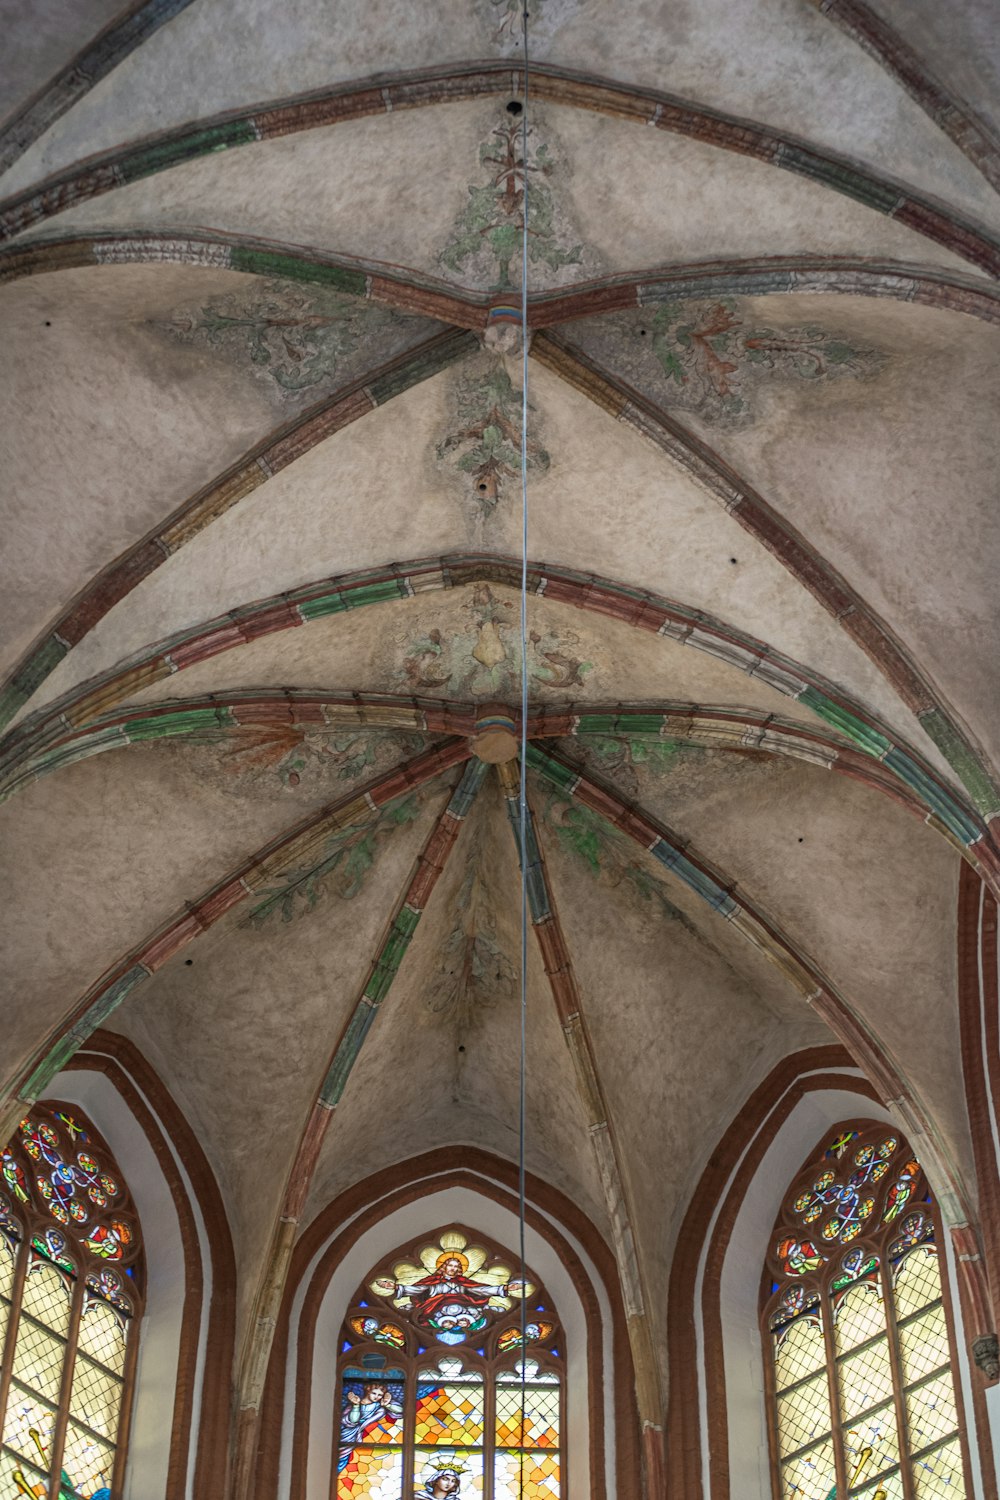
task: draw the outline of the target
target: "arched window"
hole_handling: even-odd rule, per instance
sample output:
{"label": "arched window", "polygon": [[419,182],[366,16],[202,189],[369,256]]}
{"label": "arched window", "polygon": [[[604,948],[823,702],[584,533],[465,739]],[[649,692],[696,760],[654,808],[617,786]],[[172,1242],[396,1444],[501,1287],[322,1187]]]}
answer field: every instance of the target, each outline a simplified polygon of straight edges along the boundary
{"label": "arched window", "polygon": [[51,1103],[34,1107],[3,1150],[0,1213],[0,1495],[105,1500],[122,1491],[127,1420],[142,1300],[143,1260],[138,1220],[125,1182],[99,1132],[74,1106]]}
{"label": "arched window", "polygon": [[888,1126],[857,1122],[827,1137],[787,1193],[770,1242],[763,1294],[762,1321],[776,1495],[785,1500],[827,1500],[833,1494],[875,1500],[962,1500],[968,1492],[953,1369],[953,1351],[938,1256],[938,1220],[928,1185],[904,1138]]}
{"label": "arched window", "polygon": [[453,1227],[399,1252],[367,1277],[346,1314],[342,1331],[336,1414],[338,1446],[334,1500],[457,1500],[558,1500],[565,1492],[560,1466],[563,1401],[563,1339],[551,1302],[531,1272],[523,1282],[511,1271],[511,1258],[472,1231]]}

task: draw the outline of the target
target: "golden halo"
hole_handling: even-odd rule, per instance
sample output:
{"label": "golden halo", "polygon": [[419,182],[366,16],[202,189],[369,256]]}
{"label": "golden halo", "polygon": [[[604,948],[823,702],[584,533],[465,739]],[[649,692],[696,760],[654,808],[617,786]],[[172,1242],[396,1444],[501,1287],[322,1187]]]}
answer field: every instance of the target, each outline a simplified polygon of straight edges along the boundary
{"label": "golden halo", "polygon": [[450,1260],[455,1260],[459,1262],[463,1275],[468,1273],[469,1261],[466,1255],[457,1250],[447,1250],[437,1257],[435,1268],[440,1271],[444,1264]]}

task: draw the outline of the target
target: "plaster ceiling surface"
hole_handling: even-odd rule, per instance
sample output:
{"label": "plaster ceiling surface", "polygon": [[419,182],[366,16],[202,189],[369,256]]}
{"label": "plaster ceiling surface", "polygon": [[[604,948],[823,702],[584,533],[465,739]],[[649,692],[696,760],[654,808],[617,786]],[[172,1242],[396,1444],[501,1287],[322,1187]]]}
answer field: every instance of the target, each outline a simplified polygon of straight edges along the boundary
{"label": "plaster ceiling surface", "polygon": [[[480,147],[498,144],[494,132],[512,126],[501,95],[495,102],[454,103],[354,120],[211,154],[117,188],[44,220],[44,233],[200,227],[308,245],[314,249],[397,264],[463,285],[470,280],[463,260],[455,267],[472,190],[491,181],[491,165],[480,161]],[[583,281],[603,270],[622,270],[702,258],[792,254],[861,253],[971,271],[970,263],[886,215],[788,171],[710,145],[587,111],[547,104],[537,107],[530,156],[547,147],[545,189],[553,201],[552,249],[573,258],[553,265],[535,262],[534,287]],[[505,285],[502,268],[492,264],[483,280]],[[24,248],[34,236],[21,234],[14,242]]]}
{"label": "plaster ceiling surface", "polygon": [[932,0],[869,0],[870,9],[893,28],[914,51],[929,70],[991,123],[995,135],[1000,120],[1000,42],[993,0],[953,0],[945,9]]}
{"label": "plaster ceiling surface", "polygon": [[[722,0],[682,0],[665,11],[652,0],[610,13],[601,0],[541,0],[532,15],[533,59],[703,102],[713,108],[751,118],[885,170],[887,160],[898,178],[918,179],[947,201],[995,221],[998,208],[978,173],[879,64],[803,0],[744,0],[736,8]],[[339,10],[335,28],[320,0],[292,0],[276,18],[266,4],[200,0],[175,17],[49,130],[7,177],[11,193],[96,151],[224,111],[381,74],[519,54],[517,7],[485,0],[442,13],[389,0]],[[988,37],[984,20],[974,32],[938,23],[932,56],[962,67]]]}
{"label": "plaster ceiling surface", "polygon": [[[302,1226],[347,1188],[425,1150],[480,1147],[516,1161],[520,890],[515,848],[496,772],[489,770],[463,819],[475,743],[438,730],[519,703],[520,355],[500,307],[518,296],[523,177],[528,176],[532,350],[525,464],[529,497],[528,690],[536,732],[529,785],[554,915],[536,912],[544,942],[566,942],[613,1159],[597,1170],[593,1100],[580,1085],[538,945],[529,933],[528,1169],[575,1202],[611,1244],[624,1201],[659,1346],[677,1231],[721,1135],[774,1066],[835,1036],[804,997],[818,975],[871,1036],[974,1205],[976,1193],[958,1033],[956,900],[961,838],[983,872],[995,867],[995,605],[996,339],[988,252],[942,221],[943,245],[907,226],[923,200],[982,226],[1000,222],[987,178],[876,58],[808,0],[609,5],[602,0],[533,0],[535,59],[755,120],[771,143],[804,138],[846,165],[849,192],[868,170],[915,195],[883,215],[816,176],[550,98],[530,106],[527,174],[513,114],[519,9],[509,0],[435,9],[297,1],[193,0],[69,104],[0,181],[9,195],[56,169],[182,123],[374,75],[509,59],[495,96],[390,112],[210,153],[128,183],[40,222],[12,245],[0,298],[5,354],[3,657],[3,870],[5,1083],[20,1089],[72,1010],[130,964],[150,971],[104,1019],[142,1050],[204,1142],[235,1235],[241,1327],[248,1330],[302,1134],[342,1037],[347,1079],[308,1183]],[[986,11],[875,4],[970,109],[993,66],[976,55]],[[408,897],[427,839],[457,825],[457,837],[360,1049],[344,1029]],[[145,233],[142,245],[59,242],[94,228]],[[38,78],[55,69],[56,7],[37,40]],[[106,17],[91,7],[65,45],[83,45]],[[661,825],[694,862],[671,875]],[[225,916],[202,902],[215,883],[229,879]],[[727,749],[688,748],[705,723]],[[179,922],[176,953],[157,936]]]}
{"label": "plaster ceiling surface", "polygon": [[48,0],[41,6],[26,6],[19,0],[4,0],[0,7],[0,33],[4,38],[3,58],[0,64],[0,123],[11,116],[56,73],[71,62],[79,50],[87,45],[96,34],[119,14],[122,8],[121,0]]}

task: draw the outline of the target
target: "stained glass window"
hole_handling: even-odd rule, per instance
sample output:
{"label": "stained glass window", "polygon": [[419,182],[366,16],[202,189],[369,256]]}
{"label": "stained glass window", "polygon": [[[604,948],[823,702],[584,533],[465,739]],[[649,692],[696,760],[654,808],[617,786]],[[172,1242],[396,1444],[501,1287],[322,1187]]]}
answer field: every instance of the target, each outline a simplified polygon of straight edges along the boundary
{"label": "stained glass window", "polygon": [[143,1263],[138,1223],[128,1188],[106,1144],[91,1123],[69,1105],[37,1105],[21,1123],[0,1157],[0,1482],[0,1495],[106,1500],[121,1490],[125,1456],[120,1434],[136,1349],[135,1331],[142,1305]]}
{"label": "stained glass window", "polygon": [[343,1322],[336,1410],[337,1454],[336,1500],[530,1500],[558,1500],[566,1493],[562,1465],[563,1341],[553,1307],[534,1276],[514,1274],[511,1257],[468,1230],[451,1227],[396,1255],[366,1278]]}
{"label": "stained glass window", "polygon": [[886,1127],[860,1124],[841,1128],[827,1138],[790,1188],[771,1238],[762,1297],[762,1323],[767,1349],[773,1444],[782,1500],[835,1500],[839,1495],[866,1500],[964,1500],[967,1490],[950,1343],[938,1255],[938,1220],[928,1183],[903,1138]]}

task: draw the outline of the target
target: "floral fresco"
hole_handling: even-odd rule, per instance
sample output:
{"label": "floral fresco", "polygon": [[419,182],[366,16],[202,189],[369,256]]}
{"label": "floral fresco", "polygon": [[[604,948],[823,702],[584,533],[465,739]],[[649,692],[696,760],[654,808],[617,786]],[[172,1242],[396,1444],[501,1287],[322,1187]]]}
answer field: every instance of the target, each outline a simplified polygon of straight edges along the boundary
{"label": "floral fresco", "polygon": [[[436,447],[437,458],[451,462],[467,480],[469,498],[484,517],[492,514],[503,494],[505,485],[513,481],[520,482],[522,434],[521,425],[521,391],[515,389],[501,360],[495,360],[485,374],[465,377],[458,382],[456,397],[455,428]],[[529,428],[525,464],[529,473],[539,474],[548,470],[550,457]]]}

